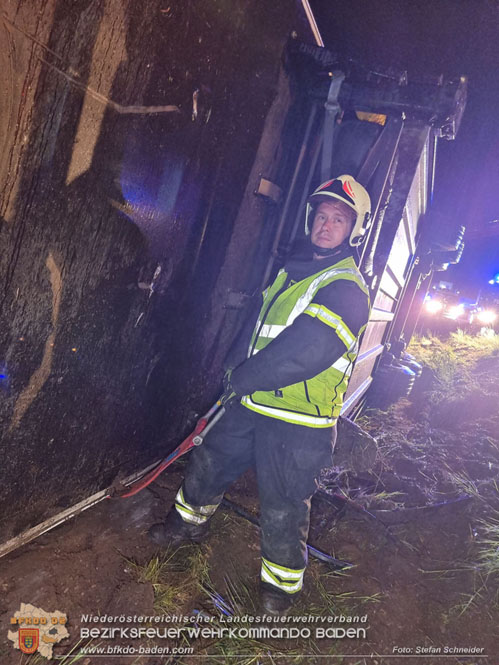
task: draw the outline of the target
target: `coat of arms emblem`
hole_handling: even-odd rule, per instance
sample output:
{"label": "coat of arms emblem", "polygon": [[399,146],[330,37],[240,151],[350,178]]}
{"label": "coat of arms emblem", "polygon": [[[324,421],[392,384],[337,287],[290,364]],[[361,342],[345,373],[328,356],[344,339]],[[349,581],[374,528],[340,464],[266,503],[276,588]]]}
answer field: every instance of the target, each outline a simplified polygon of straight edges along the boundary
{"label": "coat of arms emblem", "polygon": [[19,647],[21,651],[27,654],[31,654],[35,652],[39,645],[39,629],[29,628],[19,628]]}

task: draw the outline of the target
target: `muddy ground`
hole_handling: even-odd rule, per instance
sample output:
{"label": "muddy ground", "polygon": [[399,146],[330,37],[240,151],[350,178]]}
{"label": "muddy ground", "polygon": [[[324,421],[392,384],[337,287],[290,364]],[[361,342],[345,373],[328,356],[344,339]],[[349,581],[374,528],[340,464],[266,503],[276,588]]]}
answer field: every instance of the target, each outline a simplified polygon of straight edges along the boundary
{"label": "muddy ground", "polygon": [[[338,573],[328,564],[311,559],[302,596],[291,618],[287,623],[250,623],[248,618],[257,616],[257,582],[259,571],[259,530],[230,509],[222,508],[216,515],[208,542],[161,553],[144,537],[148,527],[168,511],[182,477],[182,462],[163,474],[151,487],[132,498],[107,500],[8,556],[0,562],[0,665],[35,665],[41,663],[122,664],[261,663],[338,663],[347,664],[457,663],[479,665],[499,663],[499,495],[497,481],[499,461],[499,344],[454,335],[447,344],[433,338],[415,346],[413,351],[430,364],[411,400],[402,401],[386,412],[369,411],[358,421],[375,439],[365,468],[351,452],[340,454],[322,479],[322,493],[315,498],[309,543],[354,565]],[[7,638],[10,619],[24,602],[49,611],[66,612],[70,637],[55,646],[53,660],[20,654]],[[154,626],[176,628],[178,617],[213,629],[211,637],[159,639],[79,639],[82,628],[121,626],[120,617],[168,617]],[[181,650],[192,649],[192,654],[160,655],[88,653],[75,660],[79,648],[151,647],[155,644]],[[227,497],[256,516],[258,508],[253,475],[248,473],[232,488]],[[281,630],[272,636],[222,635],[222,629],[266,626]],[[85,615],[116,617],[116,623],[90,623]],[[474,649],[471,655],[456,655],[455,649]],[[284,627],[301,633],[286,639]],[[350,638],[337,630],[350,628]],[[73,655],[62,658],[74,647]]]}

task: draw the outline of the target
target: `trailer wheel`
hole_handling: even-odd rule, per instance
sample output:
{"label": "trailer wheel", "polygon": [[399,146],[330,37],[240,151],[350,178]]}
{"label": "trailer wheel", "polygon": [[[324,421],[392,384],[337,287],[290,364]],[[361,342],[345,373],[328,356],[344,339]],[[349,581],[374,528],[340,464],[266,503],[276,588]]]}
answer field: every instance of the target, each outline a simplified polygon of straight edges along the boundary
{"label": "trailer wheel", "polygon": [[407,397],[412,390],[416,377],[416,373],[411,369],[403,365],[388,365],[379,367],[374,376],[371,386],[367,395],[367,400],[368,406],[375,408],[386,409],[403,397]]}

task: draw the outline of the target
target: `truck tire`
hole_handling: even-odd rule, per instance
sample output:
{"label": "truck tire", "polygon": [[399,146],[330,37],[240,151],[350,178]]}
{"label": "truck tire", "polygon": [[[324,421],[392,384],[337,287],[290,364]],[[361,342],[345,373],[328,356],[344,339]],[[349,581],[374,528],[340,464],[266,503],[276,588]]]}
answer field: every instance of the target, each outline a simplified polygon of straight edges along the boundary
{"label": "truck tire", "polygon": [[407,397],[410,393],[413,387],[416,377],[416,373],[408,367],[401,365],[388,365],[379,367],[374,376],[373,381],[367,395],[367,402],[369,407],[382,409],[386,409],[403,397]]}

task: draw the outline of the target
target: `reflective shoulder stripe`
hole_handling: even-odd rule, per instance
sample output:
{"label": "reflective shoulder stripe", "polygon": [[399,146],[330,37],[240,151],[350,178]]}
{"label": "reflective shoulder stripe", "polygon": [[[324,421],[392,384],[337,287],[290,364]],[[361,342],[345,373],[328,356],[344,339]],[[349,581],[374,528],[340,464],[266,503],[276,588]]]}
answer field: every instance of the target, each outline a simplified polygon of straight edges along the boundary
{"label": "reflective shoulder stripe", "polygon": [[241,404],[258,413],[296,424],[319,428],[331,427],[336,423],[336,419],[329,417],[325,417],[315,416],[269,407],[255,403],[251,400],[251,396],[247,395],[241,399]]}
{"label": "reflective shoulder stripe", "polygon": [[328,280],[339,275],[351,275],[355,278],[354,280],[361,289],[366,293],[368,293],[368,291],[362,276],[357,269],[350,268],[339,268],[326,271],[322,273],[311,282],[306,291],[306,292],[299,297],[288,318],[287,325],[291,325],[294,321],[307,307],[323,281]]}
{"label": "reflective shoulder stripe", "polygon": [[335,330],[338,336],[343,342],[348,350],[355,342],[356,338],[345,323],[342,318],[324,306],[312,303],[303,312],[318,319]]}

